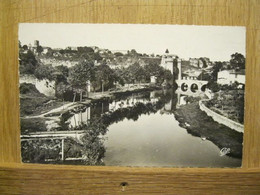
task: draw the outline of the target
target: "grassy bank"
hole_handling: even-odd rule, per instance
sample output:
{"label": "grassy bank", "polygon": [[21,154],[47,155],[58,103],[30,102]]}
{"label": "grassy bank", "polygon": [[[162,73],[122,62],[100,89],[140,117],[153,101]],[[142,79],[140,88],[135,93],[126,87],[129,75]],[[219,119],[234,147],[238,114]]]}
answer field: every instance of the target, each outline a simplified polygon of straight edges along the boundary
{"label": "grassy bank", "polygon": [[31,118],[25,119],[27,118],[21,118],[20,122],[21,134],[22,135],[33,132],[47,131],[46,123],[46,119],[42,118]]}
{"label": "grassy bank", "polygon": [[61,100],[57,100],[53,98],[45,96],[45,95],[41,93],[36,89],[35,85],[27,83],[22,83],[20,86],[20,114],[22,117],[25,116],[29,116],[38,115],[46,112],[55,108],[59,107],[63,105],[63,103]]}
{"label": "grassy bank", "polygon": [[206,139],[211,141],[221,149],[225,147],[230,149],[230,153],[227,155],[238,158],[242,158],[242,151],[243,133],[240,133],[225,126],[216,122],[204,112],[199,109],[198,100],[189,104],[181,106],[180,108],[176,110],[175,115],[176,120],[180,121],[180,126],[186,128],[187,132],[195,136],[201,137],[205,137]]}

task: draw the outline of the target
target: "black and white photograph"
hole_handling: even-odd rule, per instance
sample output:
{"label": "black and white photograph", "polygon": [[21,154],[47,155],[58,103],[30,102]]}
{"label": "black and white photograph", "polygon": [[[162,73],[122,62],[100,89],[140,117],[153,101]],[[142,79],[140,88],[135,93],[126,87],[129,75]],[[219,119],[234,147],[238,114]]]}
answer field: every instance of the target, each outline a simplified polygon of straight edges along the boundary
{"label": "black and white photograph", "polygon": [[20,101],[21,159],[23,163],[55,164],[95,166],[165,167],[241,167],[243,146],[246,44],[246,28],[241,26],[211,26],[136,24],[76,24],[54,23],[20,23],[19,28],[19,79]]}

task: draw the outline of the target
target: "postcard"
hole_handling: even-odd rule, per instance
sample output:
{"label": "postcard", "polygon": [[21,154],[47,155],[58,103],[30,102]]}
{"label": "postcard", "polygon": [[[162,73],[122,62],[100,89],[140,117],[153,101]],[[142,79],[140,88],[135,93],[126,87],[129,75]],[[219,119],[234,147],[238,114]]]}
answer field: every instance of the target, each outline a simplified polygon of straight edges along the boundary
{"label": "postcard", "polygon": [[165,25],[145,24],[103,24],[21,23],[19,27],[19,72],[21,143],[22,163],[64,164],[98,166],[167,167],[240,167],[242,159],[244,124],[245,65],[246,27],[226,26]]}

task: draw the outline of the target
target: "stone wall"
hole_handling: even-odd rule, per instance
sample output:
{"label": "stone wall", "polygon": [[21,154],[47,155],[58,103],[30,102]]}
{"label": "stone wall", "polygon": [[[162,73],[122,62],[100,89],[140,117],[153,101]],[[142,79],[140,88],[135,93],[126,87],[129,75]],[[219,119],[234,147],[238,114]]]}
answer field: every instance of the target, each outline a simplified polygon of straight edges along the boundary
{"label": "stone wall", "polygon": [[227,118],[211,110],[204,105],[203,100],[202,100],[200,101],[199,102],[199,106],[202,111],[206,112],[207,115],[213,118],[213,120],[219,123],[229,127],[230,128],[243,133],[244,131],[244,125],[241,124]]}

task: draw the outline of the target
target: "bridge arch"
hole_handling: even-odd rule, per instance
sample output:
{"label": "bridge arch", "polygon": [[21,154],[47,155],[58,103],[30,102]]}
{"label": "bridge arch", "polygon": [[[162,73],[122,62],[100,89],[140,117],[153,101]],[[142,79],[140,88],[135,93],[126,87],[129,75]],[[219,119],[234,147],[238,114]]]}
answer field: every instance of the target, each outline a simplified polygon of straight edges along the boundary
{"label": "bridge arch", "polygon": [[182,83],[181,86],[181,90],[183,91],[187,91],[188,89],[188,85],[186,83]]}
{"label": "bridge arch", "polygon": [[197,84],[196,83],[192,83],[190,87],[190,89],[194,94],[197,90],[198,91],[199,88]]}
{"label": "bridge arch", "polygon": [[194,93],[199,92],[204,92],[206,89],[206,85],[208,82],[209,81],[193,80],[176,80],[176,82],[178,85],[178,87],[182,90],[180,91],[186,92],[190,92]]}
{"label": "bridge arch", "polygon": [[201,91],[204,92],[205,92],[207,85],[206,84],[201,86]]}

